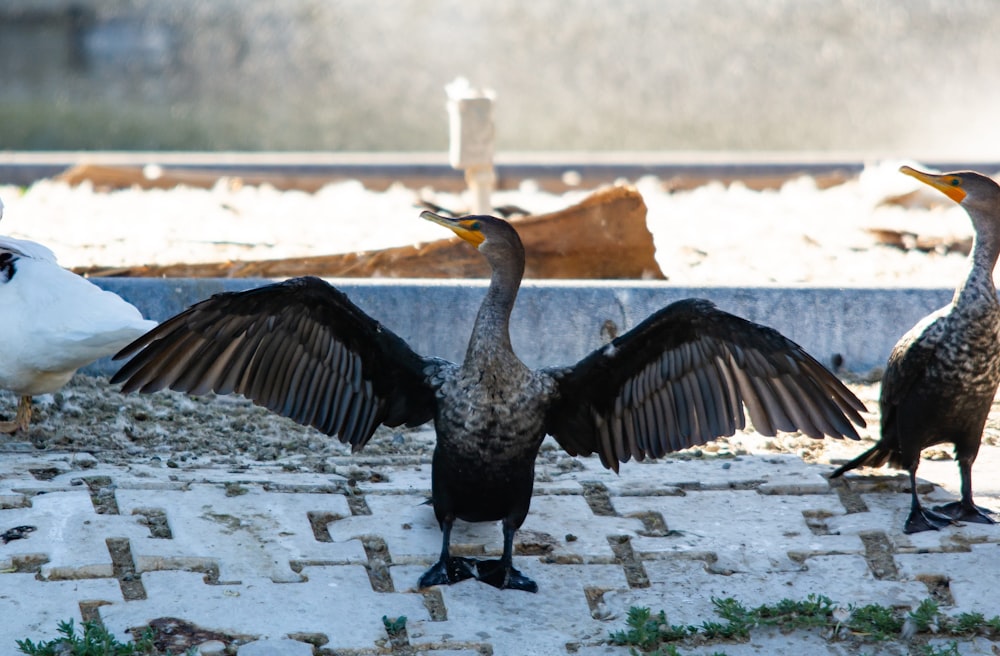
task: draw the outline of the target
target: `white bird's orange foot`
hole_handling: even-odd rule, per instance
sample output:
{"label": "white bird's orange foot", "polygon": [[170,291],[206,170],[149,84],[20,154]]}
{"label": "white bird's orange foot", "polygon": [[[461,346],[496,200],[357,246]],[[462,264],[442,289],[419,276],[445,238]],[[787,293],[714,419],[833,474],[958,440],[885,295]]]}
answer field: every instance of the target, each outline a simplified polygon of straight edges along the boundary
{"label": "white bird's orange foot", "polygon": [[0,422],[0,433],[7,434],[11,434],[19,431],[26,431],[30,423],[32,415],[32,400],[30,396],[20,396],[15,419],[11,421]]}

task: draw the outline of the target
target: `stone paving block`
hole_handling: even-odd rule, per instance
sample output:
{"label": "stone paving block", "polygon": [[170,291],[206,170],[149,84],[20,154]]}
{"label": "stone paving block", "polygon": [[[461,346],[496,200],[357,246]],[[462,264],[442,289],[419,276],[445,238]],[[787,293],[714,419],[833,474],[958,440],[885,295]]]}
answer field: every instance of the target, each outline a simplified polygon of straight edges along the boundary
{"label": "stone paving block", "polygon": [[693,489],[705,486],[712,487],[718,486],[741,485],[757,478],[758,472],[739,469],[732,471],[736,464],[733,460],[683,460],[667,458],[655,461],[631,462],[622,464],[618,476],[611,473],[605,474],[603,482],[614,496],[627,496],[636,488],[648,489],[677,487]]}
{"label": "stone paving block", "polygon": [[329,472],[318,473],[305,471],[288,471],[281,465],[261,465],[255,464],[252,468],[244,467],[227,468],[216,465],[200,466],[196,463],[185,467],[164,469],[163,467],[137,466],[129,467],[137,474],[132,480],[137,481],[143,478],[162,479],[167,471],[171,480],[184,485],[198,484],[221,485],[236,483],[246,485],[264,485],[277,488],[292,486],[303,491],[310,489],[320,490],[347,484],[347,477]]}
{"label": "stone paving block", "polygon": [[72,619],[78,628],[82,623],[80,601],[99,603],[118,603],[123,600],[117,580],[111,579],[96,579],[61,581],[40,581],[31,573],[0,573],[0,654],[18,654],[15,641],[29,639],[36,643],[53,639],[59,636],[57,629],[60,622]]}
{"label": "stone paving block", "polygon": [[[326,527],[334,542],[356,540],[363,536],[378,536],[383,539],[394,562],[401,563],[415,562],[431,564],[440,552],[441,534],[430,505],[426,505],[424,496],[397,494],[381,495],[371,494],[365,496],[365,504],[371,514],[356,514],[331,523]],[[482,544],[492,527],[488,525],[471,525],[460,521],[453,532],[453,541],[457,546],[469,540],[473,543]],[[469,538],[470,533],[479,537]]]}
{"label": "stone paving block", "polygon": [[[441,534],[431,507],[423,503],[423,498],[404,495],[372,495],[365,497],[373,515],[350,517],[330,525],[331,536],[336,540],[348,539],[353,536],[376,533],[385,539],[391,555],[399,563],[426,562],[428,566],[435,560],[440,550]],[[596,516],[581,495],[538,495],[533,498],[530,512],[522,530],[522,538],[529,532],[553,538],[554,554],[569,557],[577,556],[583,559],[611,559],[614,555],[606,540],[609,535],[634,535],[644,527],[638,519]],[[500,522],[470,523],[458,521],[451,536],[455,553],[499,555],[503,549]],[[553,533],[556,526],[560,529]]]}
{"label": "stone paving block", "polygon": [[950,613],[971,612],[982,612],[988,619],[1000,614],[1000,591],[995,574],[1000,557],[1000,544],[973,544],[968,552],[934,553],[912,553],[896,554],[895,559],[901,575],[913,579],[939,578],[948,581],[948,588],[954,600],[954,607],[945,609]]}
{"label": "stone paving block", "polygon": [[195,647],[196,651],[196,656],[224,656],[226,649],[226,644],[219,640],[210,640],[200,644]]}
{"label": "stone paving block", "polygon": [[[419,563],[428,566],[436,559],[441,547],[441,533],[431,507],[425,503],[422,496],[372,494],[365,497],[372,514],[353,516],[330,524],[328,528],[334,540],[343,540],[362,535],[376,534],[384,538],[390,554],[397,564]],[[612,558],[613,554],[605,536],[636,532],[643,524],[635,519],[595,516],[581,496],[540,495],[533,498],[531,510],[522,529],[522,539],[531,531],[540,537],[551,536],[556,554],[568,557],[578,555],[582,558]],[[500,522],[467,523],[459,520],[453,530],[451,543],[454,552],[469,555],[499,555],[503,549]],[[559,531],[552,532],[553,526],[559,526]],[[565,540],[570,534],[577,539]]]}
{"label": "stone paving block", "polygon": [[804,469],[800,468],[779,467],[764,478],[764,481],[757,488],[761,494],[819,495],[828,494],[832,491],[827,477],[830,467],[810,466]]}
{"label": "stone paving block", "polygon": [[632,488],[651,484],[663,487],[680,487],[686,489],[743,489],[764,484],[779,484],[793,482],[811,487],[811,492],[824,492],[829,486],[822,477],[823,468],[805,463],[799,458],[786,454],[769,454],[765,456],[738,456],[731,458],[720,458],[716,457],[687,459],[667,458],[658,461],[630,462],[622,465],[620,476],[605,483],[614,495],[629,495]]}
{"label": "stone paving block", "polygon": [[7,493],[0,493],[0,510],[28,507],[31,505],[30,496],[19,493],[13,493],[12,491]]}
{"label": "stone paving block", "polygon": [[6,485],[9,490],[28,495],[30,498],[54,492],[65,492],[82,489],[89,489],[87,483],[103,478],[111,480],[113,489],[125,488],[154,490],[163,489],[180,489],[184,487],[184,483],[171,480],[164,476],[162,470],[151,475],[149,466],[135,465],[124,468],[97,465],[82,469],[69,467],[61,460],[53,457],[43,460],[39,459],[20,472],[20,475],[12,474],[4,478],[0,476],[0,492]]}
{"label": "stone paving block", "polygon": [[237,656],[312,656],[314,652],[311,644],[287,639],[272,640],[255,641],[241,646],[237,652]]}
{"label": "stone paving block", "polygon": [[[594,618],[587,591],[592,589],[595,600],[604,590],[628,587],[621,568],[611,565],[591,566],[548,564],[537,560],[521,558],[515,565],[538,582],[539,591],[534,594],[517,591],[502,591],[474,580],[464,581],[455,585],[437,587],[447,613],[447,621],[426,621],[408,624],[412,646],[419,648],[441,643],[445,645],[491,645],[494,654],[550,655],[567,653],[567,643],[573,647],[590,642],[604,641],[609,631],[618,628],[616,622]],[[422,571],[414,567],[392,568],[395,580],[406,580],[418,577]]]}
{"label": "stone paving block", "polygon": [[981,543],[991,543],[996,544],[1000,539],[1000,533],[995,525],[988,525],[969,523],[950,525],[938,531],[928,531],[908,535],[903,533],[901,527],[886,532],[898,552],[942,552],[967,551],[970,544]]}
{"label": "stone paving block", "polygon": [[[792,635],[783,635],[779,630],[771,628],[753,629],[747,642],[721,642],[717,644],[694,647],[681,646],[680,651],[686,656],[712,656],[723,653],[727,656],[845,656],[850,653],[859,653],[855,651],[848,651],[846,646],[828,641],[818,632],[797,631]],[[860,653],[871,655],[873,651],[862,649]]]}
{"label": "stone paving block", "polygon": [[57,491],[34,497],[30,508],[0,510],[0,528],[27,525],[35,526],[36,530],[28,535],[27,539],[13,541],[3,547],[0,558],[9,558],[43,553],[47,561],[41,566],[41,576],[45,578],[88,578],[112,576],[112,562],[107,543],[107,538],[142,539],[149,531],[139,523],[135,517],[97,513],[87,487],[79,487],[71,491]]}
{"label": "stone paving block", "polygon": [[171,567],[162,560],[193,558],[215,561],[220,582],[237,582],[245,578],[267,576],[278,582],[298,582],[302,577],[290,567],[296,561],[365,562],[363,547],[357,542],[321,542],[316,540],[309,518],[309,512],[328,513],[332,517],[349,517],[350,510],[344,496],[337,494],[306,494],[264,491],[259,485],[216,485],[194,484],[186,491],[160,491],[154,497],[136,490],[119,490],[117,496],[121,512],[138,516],[151,510],[163,511],[170,530],[171,539],[152,539],[147,535],[141,544],[132,545],[140,571]]}
{"label": "stone paving block", "polygon": [[825,520],[828,530],[834,533],[847,534],[854,534],[877,531],[882,532],[901,532],[909,509],[909,496],[893,492],[874,494],[859,494],[859,498],[866,510],[859,512],[839,512]]}
{"label": "stone paving block", "polygon": [[723,571],[774,571],[799,569],[799,565],[788,558],[789,551],[822,551],[830,548],[831,541],[813,534],[802,512],[844,512],[835,495],[763,495],[754,490],[710,491],[688,491],[683,497],[618,497],[613,500],[621,514],[660,512],[671,532],[665,537],[638,537],[633,542],[633,548],[640,553],[676,552],[715,553],[715,567]]}
{"label": "stone paving block", "polygon": [[7,495],[15,493],[14,491],[38,482],[36,478],[29,473],[29,469],[41,470],[48,467],[48,463],[32,460],[27,463],[21,463],[16,459],[7,454],[3,454],[0,458],[0,495]]}
{"label": "stone paving block", "polygon": [[572,653],[576,656],[627,656],[629,653],[629,648],[622,646],[616,646],[606,644],[602,645],[586,645],[578,648]]}
{"label": "stone paving block", "polygon": [[362,566],[349,565],[329,567],[305,567],[302,572],[307,580],[301,583],[276,583],[267,578],[246,579],[239,585],[205,585],[197,573],[171,571],[143,574],[143,581],[149,598],[103,607],[99,611],[104,624],[118,636],[131,627],[144,626],[156,618],[175,617],[192,622],[204,629],[255,639],[282,639],[294,634],[321,634],[327,637],[330,646],[342,649],[371,649],[377,641],[386,638],[381,616],[397,617],[403,615],[418,621],[429,617],[420,595],[399,593],[377,593],[373,591],[365,570]]}
{"label": "stone paving block", "polygon": [[[536,477],[533,494],[537,496],[544,495],[556,496],[563,495],[576,495],[581,494],[583,490],[580,480],[579,472],[558,472],[549,477],[544,473],[540,473],[536,469]],[[586,479],[592,481],[596,480],[595,477],[590,476]]]}
{"label": "stone paving block", "polygon": [[93,465],[90,454],[64,453],[39,453],[35,447],[28,442],[22,443],[30,448],[28,452],[22,452],[18,449],[10,449],[14,444],[9,442],[0,446],[0,453],[5,454],[0,459],[0,482],[8,479],[39,480],[30,473],[33,470],[57,470],[61,472],[84,469],[83,465],[88,462]]}
{"label": "stone paving block", "polygon": [[375,467],[383,477],[378,480],[372,481],[360,480],[357,484],[358,489],[365,493],[380,494],[399,494],[419,496],[426,500],[430,499],[431,491],[431,466],[429,462],[425,465],[401,466],[383,466]]}
{"label": "stone paving block", "polygon": [[[1000,532],[995,525],[969,523],[955,524],[939,531],[927,531],[907,535],[902,531],[911,506],[909,494],[890,492],[878,494],[863,494],[859,496],[866,506],[867,511],[842,514],[827,517],[824,521],[829,531],[845,535],[884,534],[897,551],[951,551],[964,548],[968,543],[985,542],[1000,542]],[[925,504],[931,508],[934,503],[924,495]]]}
{"label": "stone paving block", "polygon": [[[959,647],[959,652],[960,656],[996,656],[998,652],[997,645],[991,641],[981,637],[977,637],[970,640],[963,640]],[[947,654],[950,647],[951,640],[945,639],[929,640],[929,647],[937,649],[942,653]]]}
{"label": "stone paving block", "polygon": [[[865,469],[845,473],[843,483],[862,495],[872,493],[873,485],[878,487],[876,496],[898,496],[898,506],[904,522],[909,509],[910,500],[909,483],[906,472],[885,467],[877,469]],[[922,503],[928,506],[956,501],[960,498],[960,483],[956,463],[951,460],[925,460],[921,460],[917,479]],[[1000,510],[1000,484],[994,480],[999,478],[991,474],[1000,470],[1000,456],[995,454],[999,449],[984,447],[980,452],[990,456],[979,459],[974,467],[973,483],[977,504]],[[895,491],[894,495],[884,493]]]}
{"label": "stone paving block", "polygon": [[[608,537],[626,535],[634,537],[644,530],[644,524],[638,518],[596,515],[582,496],[556,496],[542,495],[533,498],[530,512],[523,526],[523,530],[551,534],[558,544],[557,552],[580,556],[585,562],[595,559],[614,558],[614,553],[608,543]],[[502,538],[497,524],[496,540],[488,551],[498,554],[502,551]],[[568,542],[567,536],[573,536]]]}

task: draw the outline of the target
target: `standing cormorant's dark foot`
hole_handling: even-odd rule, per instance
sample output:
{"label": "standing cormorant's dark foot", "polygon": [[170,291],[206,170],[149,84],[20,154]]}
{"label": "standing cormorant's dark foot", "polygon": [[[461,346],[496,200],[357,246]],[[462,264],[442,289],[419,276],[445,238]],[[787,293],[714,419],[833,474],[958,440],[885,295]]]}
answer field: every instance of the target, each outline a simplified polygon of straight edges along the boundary
{"label": "standing cormorant's dark foot", "polygon": [[420,588],[424,588],[436,585],[446,585],[456,583],[467,579],[476,577],[476,560],[460,557],[448,557],[437,562],[420,577],[418,584]]}
{"label": "standing cormorant's dark foot", "polygon": [[954,520],[966,522],[988,524],[994,524],[997,522],[989,515],[993,512],[988,509],[979,507],[972,504],[968,504],[958,501],[934,507],[934,510]]}
{"label": "standing cormorant's dark foot", "polygon": [[911,512],[904,526],[904,533],[909,534],[931,530],[938,530],[952,524],[953,520],[948,516],[931,511],[924,508],[914,508]]}
{"label": "standing cormorant's dark foot", "polygon": [[537,593],[538,587],[536,583],[502,560],[478,561],[477,567],[478,571],[477,579],[499,589],[514,589]]}

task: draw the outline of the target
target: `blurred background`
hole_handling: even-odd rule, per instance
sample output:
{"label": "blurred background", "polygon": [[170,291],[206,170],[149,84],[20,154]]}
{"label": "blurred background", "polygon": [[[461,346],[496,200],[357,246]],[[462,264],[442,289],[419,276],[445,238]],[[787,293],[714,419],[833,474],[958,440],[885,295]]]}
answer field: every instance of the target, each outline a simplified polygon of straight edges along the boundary
{"label": "blurred background", "polygon": [[52,149],[442,151],[448,144],[444,86],[458,76],[496,91],[497,150],[594,151],[609,150],[840,151],[996,159],[1000,150],[1000,5],[994,0],[508,0],[501,2],[437,0],[0,0],[0,150],[48,150]]}

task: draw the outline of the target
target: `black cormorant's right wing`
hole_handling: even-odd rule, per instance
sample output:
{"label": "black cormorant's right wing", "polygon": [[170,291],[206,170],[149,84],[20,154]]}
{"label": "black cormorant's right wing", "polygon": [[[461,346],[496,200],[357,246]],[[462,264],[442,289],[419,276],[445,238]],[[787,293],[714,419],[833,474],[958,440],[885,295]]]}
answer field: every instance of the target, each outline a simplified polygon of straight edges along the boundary
{"label": "black cormorant's right wing", "polygon": [[417,355],[403,340],[363,312],[341,292],[318,278],[303,277],[246,291],[216,294],[167,320],[116,354],[116,360],[134,355],[112,378],[113,383],[123,382],[123,392],[153,392],[166,388],[189,393],[240,393],[257,404],[351,444],[354,451],[361,449],[379,425],[419,425],[433,417],[434,395],[426,381],[427,369],[437,362]]}
{"label": "black cormorant's right wing", "polygon": [[557,381],[558,393],[546,416],[546,429],[570,455],[598,453],[604,465],[617,471],[619,462],[662,455],[732,434],[745,426],[744,404],[757,431],[772,436],[777,430],[802,432],[810,436],[859,437],[851,422],[863,427],[865,406],[842,382],[796,344],[774,330],[721,311],[707,300],[689,299],[669,305],[571,367],[545,370]]}

